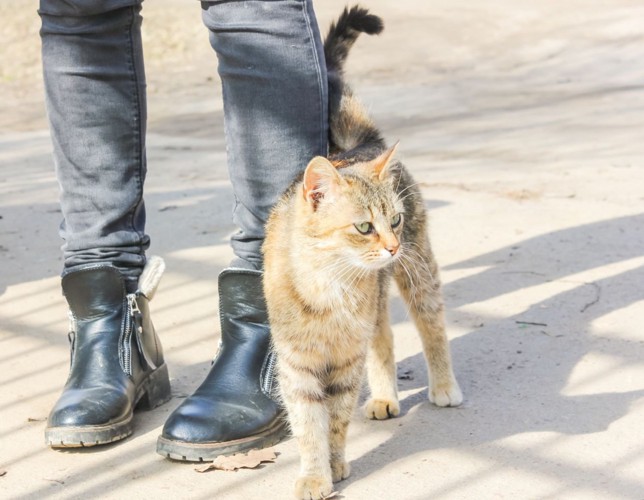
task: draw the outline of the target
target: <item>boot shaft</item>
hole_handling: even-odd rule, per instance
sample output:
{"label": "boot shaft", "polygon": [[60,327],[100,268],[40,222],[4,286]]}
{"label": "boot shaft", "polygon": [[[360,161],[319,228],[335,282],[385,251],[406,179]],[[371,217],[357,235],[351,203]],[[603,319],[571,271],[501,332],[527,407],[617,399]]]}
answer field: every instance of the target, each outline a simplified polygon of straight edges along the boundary
{"label": "boot shaft", "polygon": [[232,336],[235,341],[257,341],[257,336],[261,337],[261,341],[269,341],[269,332],[266,326],[268,322],[267,308],[262,285],[263,272],[241,269],[226,269],[220,273],[218,281],[219,293],[219,305],[222,339],[225,343],[227,336]]}
{"label": "boot shaft", "polygon": [[[76,363],[87,364],[99,364],[116,359],[125,374],[136,379],[147,371],[163,364],[163,355],[161,346],[150,318],[148,298],[139,291],[127,294],[125,282],[117,268],[102,264],[84,266],[65,273],[62,280],[63,293],[69,305],[71,322],[70,335],[72,342],[72,377]],[[81,366],[82,372],[86,372],[85,368]]]}

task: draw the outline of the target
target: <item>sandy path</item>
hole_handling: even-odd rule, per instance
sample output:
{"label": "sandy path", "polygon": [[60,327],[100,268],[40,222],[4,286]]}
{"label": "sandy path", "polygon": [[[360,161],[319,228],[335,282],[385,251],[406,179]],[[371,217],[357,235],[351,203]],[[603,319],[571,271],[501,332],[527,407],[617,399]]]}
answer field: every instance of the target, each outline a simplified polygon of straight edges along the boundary
{"label": "sandy path", "polygon": [[[401,139],[401,154],[420,182],[432,215],[432,238],[442,267],[453,356],[466,401],[460,409],[436,409],[425,400],[426,377],[417,337],[397,297],[392,297],[403,416],[380,424],[354,417],[348,450],[353,476],[338,486],[345,498],[447,499],[538,498],[593,499],[644,499],[644,332],[644,209],[644,6],[635,1],[587,2],[438,1],[372,2],[368,5],[387,20],[386,32],[380,38],[360,41],[350,61],[350,76],[390,140]],[[199,3],[186,0],[148,0],[145,7],[150,119],[148,205],[152,252],[165,257],[169,268],[153,305],[155,322],[162,337],[173,380],[173,401],[152,412],[137,414],[137,434],[120,445],[77,453],[52,452],[43,446],[43,421],[67,377],[66,306],[60,294],[57,188],[52,169],[40,79],[38,29],[34,3],[5,0],[0,5],[0,71],[0,382],[1,498],[288,498],[298,464],[293,440],[278,445],[278,463],[250,472],[197,474],[190,465],[173,464],[154,454],[154,443],[166,416],[205,376],[218,339],[216,276],[232,256],[226,241],[233,228],[228,217],[232,196],[227,181],[217,69],[199,18]],[[317,7],[324,27],[345,3],[329,0]]]}

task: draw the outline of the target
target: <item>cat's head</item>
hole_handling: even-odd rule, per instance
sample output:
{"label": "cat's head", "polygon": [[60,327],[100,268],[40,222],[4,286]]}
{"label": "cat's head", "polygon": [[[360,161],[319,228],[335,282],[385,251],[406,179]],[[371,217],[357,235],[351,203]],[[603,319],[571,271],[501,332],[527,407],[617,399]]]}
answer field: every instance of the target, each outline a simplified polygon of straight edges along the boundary
{"label": "cat's head", "polygon": [[393,158],[396,145],[371,161],[353,164],[348,167],[338,168],[325,157],[316,157],[308,165],[304,175],[302,186],[304,231],[315,241],[315,247],[328,255],[338,259],[348,267],[376,270],[387,266],[400,256],[402,230],[404,223],[404,205],[396,192],[399,177],[398,162]]}

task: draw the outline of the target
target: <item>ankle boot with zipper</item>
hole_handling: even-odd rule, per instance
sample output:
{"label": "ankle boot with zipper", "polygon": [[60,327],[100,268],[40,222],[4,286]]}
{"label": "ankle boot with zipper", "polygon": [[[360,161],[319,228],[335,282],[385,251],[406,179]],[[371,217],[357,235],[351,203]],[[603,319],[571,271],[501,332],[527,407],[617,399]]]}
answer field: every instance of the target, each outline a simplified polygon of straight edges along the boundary
{"label": "ankle boot with zipper", "polygon": [[220,456],[273,445],[288,434],[287,424],[282,407],[278,404],[274,384],[275,357],[270,347],[270,332],[262,285],[262,272],[240,269],[229,269],[222,272],[219,277],[221,339],[219,351],[206,378],[193,395],[187,398],[169,417],[158,440],[156,452],[170,459],[186,461],[208,461]]}
{"label": "ankle boot with zipper", "polygon": [[49,416],[45,433],[46,443],[53,448],[84,447],[110,443],[124,438],[133,433],[133,412],[136,407],[151,409],[170,399],[170,387],[167,368],[163,358],[162,348],[151,321],[148,302],[154,293],[164,267],[162,259],[151,257],[139,280],[139,288],[133,293],[127,293],[124,279],[116,267],[104,264],[91,264],[77,267],[63,275],[62,288],[70,309],[70,325],[71,363],[69,376],[62,393]]}

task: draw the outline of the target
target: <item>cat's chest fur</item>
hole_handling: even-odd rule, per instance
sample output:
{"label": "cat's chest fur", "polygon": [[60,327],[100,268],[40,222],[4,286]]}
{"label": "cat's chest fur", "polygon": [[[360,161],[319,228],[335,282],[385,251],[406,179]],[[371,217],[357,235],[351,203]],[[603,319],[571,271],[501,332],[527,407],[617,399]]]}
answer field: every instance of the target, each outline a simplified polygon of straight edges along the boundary
{"label": "cat's chest fur", "polygon": [[346,340],[351,339],[367,341],[375,325],[374,305],[377,298],[377,275],[373,273],[360,279],[340,279],[331,273],[313,272],[304,280],[292,280],[293,292],[299,296],[297,301],[300,311],[300,316],[303,320],[309,335],[315,336],[318,341],[325,339],[332,343],[340,338]]}

